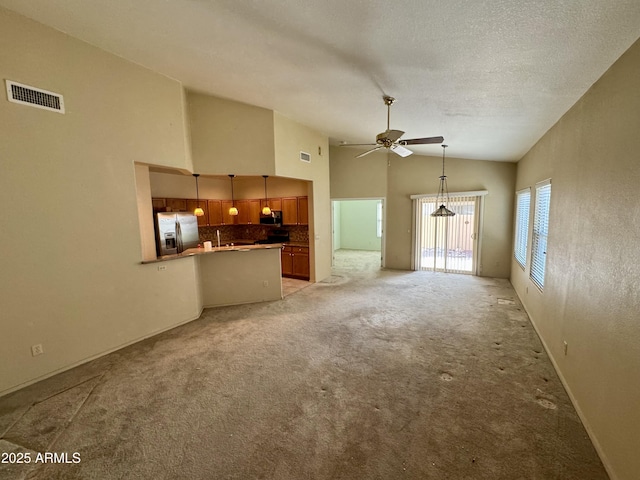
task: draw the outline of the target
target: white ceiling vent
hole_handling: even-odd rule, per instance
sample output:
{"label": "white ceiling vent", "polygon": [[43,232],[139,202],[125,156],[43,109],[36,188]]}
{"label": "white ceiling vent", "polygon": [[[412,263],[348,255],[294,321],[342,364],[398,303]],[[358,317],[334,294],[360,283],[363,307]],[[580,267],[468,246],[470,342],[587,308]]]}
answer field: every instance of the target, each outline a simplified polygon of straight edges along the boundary
{"label": "white ceiling vent", "polygon": [[304,152],[300,151],[300,160],[304,162],[309,163],[311,162],[311,157],[309,153]]}
{"label": "white ceiling vent", "polygon": [[6,86],[8,98],[10,102],[31,106],[64,114],[65,113],[63,97],[59,94],[8,80],[6,80]]}

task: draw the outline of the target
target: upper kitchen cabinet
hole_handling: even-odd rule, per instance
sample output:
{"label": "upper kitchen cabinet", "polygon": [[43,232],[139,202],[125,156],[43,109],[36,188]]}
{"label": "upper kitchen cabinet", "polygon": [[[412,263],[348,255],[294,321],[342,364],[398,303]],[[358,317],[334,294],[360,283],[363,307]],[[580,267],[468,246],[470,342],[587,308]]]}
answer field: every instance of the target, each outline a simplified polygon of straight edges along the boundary
{"label": "upper kitchen cabinet", "polygon": [[194,170],[201,174],[224,175],[228,174],[243,175],[273,175],[275,171],[274,134],[274,118],[273,111],[258,107],[195,92],[187,92],[187,106],[191,138],[191,148]]}
{"label": "upper kitchen cabinet", "polygon": [[222,209],[220,200],[208,200],[207,202],[209,221],[209,225],[213,226],[222,225],[223,221]]}
{"label": "upper kitchen cabinet", "polygon": [[187,200],[182,198],[166,198],[165,201],[167,211],[171,212],[172,211],[179,211],[183,212],[187,211]]}
{"label": "upper kitchen cabinet", "polygon": [[236,216],[229,215],[229,208],[233,206],[232,200],[207,200],[209,224],[211,226],[228,225],[232,225],[236,224]]}
{"label": "upper kitchen cabinet", "polygon": [[308,197],[298,197],[298,224],[303,225],[308,225],[309,221],[308,208]]}
{"label": "upper kitchen cabinet", "polygon": [[260,224],[260,199],[252,199],[250,200],[238,200],[235,202],[238,209],[237,224]]}
{"label": "upper kitchen cabinet", "polygon": [[282,199],[282,209],[283,225],[308,225],[308,197],[286,197]]}

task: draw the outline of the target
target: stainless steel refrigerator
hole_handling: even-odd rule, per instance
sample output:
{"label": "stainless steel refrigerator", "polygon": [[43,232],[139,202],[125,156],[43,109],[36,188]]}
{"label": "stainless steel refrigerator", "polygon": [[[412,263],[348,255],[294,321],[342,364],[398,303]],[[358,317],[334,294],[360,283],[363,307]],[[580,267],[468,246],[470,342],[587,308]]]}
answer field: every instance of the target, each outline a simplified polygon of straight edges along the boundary
{"label": "stainless steel refrigerator", "polygon": [[157,255],[161,256],[180,253],[187,249],[197,247],[199,240],[197,217],[190,213],[174,212],[156,213],[155,220]]}

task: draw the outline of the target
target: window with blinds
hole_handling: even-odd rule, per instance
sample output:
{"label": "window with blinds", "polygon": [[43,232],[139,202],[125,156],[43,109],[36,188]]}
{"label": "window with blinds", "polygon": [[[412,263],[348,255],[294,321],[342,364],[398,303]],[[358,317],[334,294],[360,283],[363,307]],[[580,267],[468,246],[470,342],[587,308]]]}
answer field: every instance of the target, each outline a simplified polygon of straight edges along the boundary
{"label": "window with blinds", "polygon": [[534,222],[533,227],[530,276],[533,282],[542,290],[544,286],[546,257],[547,249],[550,199],[551,191],[551,181],[547,180],[536,185]]}
{"label": "window with blinds", "polygon": [[515,228],[514,251],[514,256],[517,262],[524,268],[526,264],[527,246],[529,225],[530,205],[530,199],[531,195],[530,188],[527,188],[516,193],[516,213]]}

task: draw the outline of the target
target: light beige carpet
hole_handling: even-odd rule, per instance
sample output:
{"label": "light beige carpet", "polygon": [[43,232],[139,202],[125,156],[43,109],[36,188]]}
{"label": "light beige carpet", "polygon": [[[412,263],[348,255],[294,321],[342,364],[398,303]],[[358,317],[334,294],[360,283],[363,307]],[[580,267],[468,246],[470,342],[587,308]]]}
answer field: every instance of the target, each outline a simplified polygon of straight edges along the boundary
{"label": "light beige carpet", "polygon": [[528,479],[604,479],[608,478],[527,317],[507,280],[424,272],[380,271],[374,259],[361,263],[353,256],[371,254],[354,252],[351,259],[337,260],[334,274],[325,282],[311,285],[276,302],[206,310],[198,320],[0,399],[0,452],[36,452],[79,453],[80,463],[0,464],[0,479]]}

